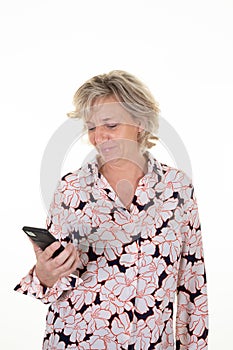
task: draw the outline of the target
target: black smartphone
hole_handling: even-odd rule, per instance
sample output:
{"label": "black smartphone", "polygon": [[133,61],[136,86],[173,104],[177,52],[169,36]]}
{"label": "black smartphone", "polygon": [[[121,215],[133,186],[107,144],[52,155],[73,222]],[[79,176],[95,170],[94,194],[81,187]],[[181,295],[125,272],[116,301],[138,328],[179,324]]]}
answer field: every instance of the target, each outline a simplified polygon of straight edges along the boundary
{"label": "black smartphone", "polygon": [[[36,244],[43,250],[44,250],[51,244],[56,241],[59,241],[46,229],[38,228],[26,226],[25,225],[22,229],[32,241]],[[65,248],[61,245],[54,253],[52,256],[52,258],[54,258],[60,254],[64,249]]]}

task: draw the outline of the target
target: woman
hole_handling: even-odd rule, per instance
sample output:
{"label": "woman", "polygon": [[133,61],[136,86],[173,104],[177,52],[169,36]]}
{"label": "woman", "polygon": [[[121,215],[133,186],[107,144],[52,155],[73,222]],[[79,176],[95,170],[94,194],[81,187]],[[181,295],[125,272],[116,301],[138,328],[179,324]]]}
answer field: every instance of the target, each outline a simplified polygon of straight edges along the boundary
{"label": "woman", "polygon": [[[43,346],[44,349],[175,349],[207,349],[208,322],[206,281],[201,232],[197,204],[192,183],[185,173],[168,165],[158,162],[148,150],[155,144],[151,141],[158,128],[159,107],[150,92],[138,79],[124,71],[113,71],[108,74],[96,76],[85,83],[78,89],[74,97],[75,111],[67,115],[71,117],[83,118],[91,144],[96,148],[97,154],[93,159],[78,170],[63,176],[57,187],[46,223],[49,231],[65,246],[65,250],[52,260],[51,257],[60,244],[59,242],[53,244],[43,251],[34,244],[37,263],[15,289],[20,292],[33,296],[45,303],[50,303]],[[176,311],[176,339],[173,334],[173,311]],[[177,297],[176,310],[172,308]]]}

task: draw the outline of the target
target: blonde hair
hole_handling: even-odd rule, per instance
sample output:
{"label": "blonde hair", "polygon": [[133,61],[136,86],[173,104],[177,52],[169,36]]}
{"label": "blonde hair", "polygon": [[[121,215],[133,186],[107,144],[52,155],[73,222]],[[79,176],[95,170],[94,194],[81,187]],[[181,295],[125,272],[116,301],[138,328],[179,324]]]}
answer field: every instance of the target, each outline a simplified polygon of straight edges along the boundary
{"label": "blonde hair", "polygon": [[158,131],[159,124],[158,122],[160,110],[158,104],[147,87],[138,79],[134,76],[122,70],[114,70],[106,74],[97,75],[85,82],[76,92],[73,98],[73,103],[75,107],[75,110],[67,114],[68,117],[73,118],[85,118],[88,114],[92,105],[97,98],[113,95],[119,102],[132,116],[137,121],[144,122],[144,129],[139,134],[138,141],[143,152],[148,148],[154,147],[155,143],[151,140],[156,140],[159,138],[155,135]]}

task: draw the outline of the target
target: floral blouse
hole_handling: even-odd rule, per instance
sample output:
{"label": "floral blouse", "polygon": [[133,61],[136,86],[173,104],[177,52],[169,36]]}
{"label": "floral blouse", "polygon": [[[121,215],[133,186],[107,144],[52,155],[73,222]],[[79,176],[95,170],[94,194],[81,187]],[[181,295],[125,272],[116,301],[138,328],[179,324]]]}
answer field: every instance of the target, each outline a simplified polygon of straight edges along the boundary
{"label": "floral blouse", "polygon": [[207,350],[208,320],[206,279],[201,230],[196,199],[193,186],[187,175],[180,170],[159,162],[147,150],[148,171],[139,181],[130,209],[126,209],[106,179],[98,170],[98,155],[76,171],[65,175],[59,182],[52,201],[46,223],[48,230],[65,245],[71,240],[79,251],[80,261],[76,276],[63,277],[50,288],[42,287],[33,267],[15,288],[19,292],[32,296],[49,305],[46,321],[46,329],[42,349],[111,349],[154,349],[158,350],[187,349]]}

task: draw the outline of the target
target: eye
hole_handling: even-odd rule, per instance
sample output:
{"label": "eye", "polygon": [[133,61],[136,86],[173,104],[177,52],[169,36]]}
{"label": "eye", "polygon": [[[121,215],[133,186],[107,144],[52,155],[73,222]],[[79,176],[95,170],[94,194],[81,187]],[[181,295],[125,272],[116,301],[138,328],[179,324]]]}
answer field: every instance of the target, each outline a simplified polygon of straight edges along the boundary
{"label": "eye", "polygon": [[118,126],[118,124],[114,123],[110,123],[112,124],[106,124],[107,127],[111,129],[112,129]]}
{"label": "eye", "polygon": [[95,129],[95,127],[93,127],[89,126],[88,129],[88,131],[94,131]]}

